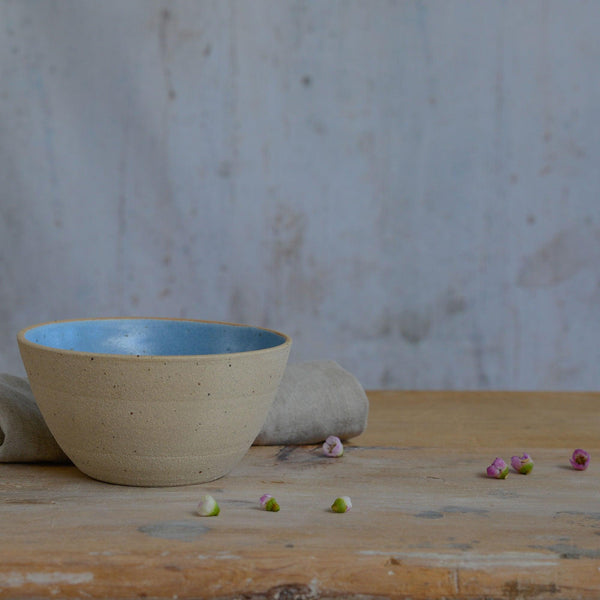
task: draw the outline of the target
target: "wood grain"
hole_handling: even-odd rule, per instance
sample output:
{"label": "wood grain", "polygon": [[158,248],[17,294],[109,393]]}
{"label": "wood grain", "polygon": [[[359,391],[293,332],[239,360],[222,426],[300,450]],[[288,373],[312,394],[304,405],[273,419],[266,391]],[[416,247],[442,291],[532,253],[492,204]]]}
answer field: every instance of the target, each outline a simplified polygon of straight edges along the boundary
{"label": "wood grain", "polygon": [[[0,465],[0,598],[67,598],[348,598],[353,596],[395,598],[597,598],[600,594],[600,509],[598,503],[599,474],[593,458],[598,455],[599,394],[471,392],[370,392],[371,410],[368,431],[348,444],[342,459],[325,459],[317,446],[287,447],[253,447],[233,473],[210,484],[173,488],[137,488],[108,485],[91,480],[70,466]],[[485,468],[497,455],[506,458],[528,450],[536,462],[529,477],[511,473],[504,482],[484,477]],[[217,518],[200,518],[193,513],[201,495],[211,493],[223,509]],[[579,445],[593,453],[589,470],[580,473],[568,468],[568,456]],[[327,509],[337,495],[349,495],[353,501],[353,511],[338,516]],[[257,500],[266,491],[276,496],[282,508],[278,514],[260,511]]]}

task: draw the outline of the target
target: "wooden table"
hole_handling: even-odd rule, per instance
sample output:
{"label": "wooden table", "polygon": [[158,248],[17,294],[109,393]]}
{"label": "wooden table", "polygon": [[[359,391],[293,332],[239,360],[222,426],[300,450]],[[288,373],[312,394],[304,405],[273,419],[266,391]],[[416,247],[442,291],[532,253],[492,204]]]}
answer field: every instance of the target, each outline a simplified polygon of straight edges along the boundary
{"label": "wooden table", "polygon": [[[342,459],[325,459],[318,447],[253,447],[233,473],[211,484],[174,488],[131,488],[95,482],[68,466],[0,465],[0,597],[37,598],[241,598],[245,599],[372,598],[599,598],[600,590],[600,394],[472,392],[370,392],[371,410],[368,431],[348,444]],[[509,457],[529,452],[536,462],[532,474],[525,476],[512,472],[505,481],[485,478],[485,469],[496,456]],[[222,507],[220,516],[206,519],[194,514],[200,496],[211,493]],[[589,470],[580,473],[569,467],[569,456],[577,446],[592,452]],[[259,510],[258,497],[267,492],[273,494],[282,506],[279,514]],[[335,496],[350,495],[354,508],[344,515],[328,511]]]}

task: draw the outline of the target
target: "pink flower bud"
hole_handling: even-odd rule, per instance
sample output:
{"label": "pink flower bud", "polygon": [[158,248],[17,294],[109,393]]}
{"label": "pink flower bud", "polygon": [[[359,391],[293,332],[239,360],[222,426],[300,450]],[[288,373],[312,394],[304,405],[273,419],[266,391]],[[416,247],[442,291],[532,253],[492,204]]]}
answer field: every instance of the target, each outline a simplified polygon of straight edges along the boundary
{"label": "pink flower bud", "polygon": [[575,449],[570,460],[570,462],[572,467],[577,470],[585,470],[589,466],[590,458],[590,454],[582,449]]}
{"label": "pink flower bud", "polygon": [[492,478],[503,479],[507,477],[509,469],[507,465],[503,459],[497,457],[493,462],[487,469],[487,476]]}
{"label": "pink flower bud", "polygon": [[511,465],[517,472],[525,475],[531,472],[534,464],[532,459],[529,455],[525,453],[522,457],[516,456],[511,457]]}
{"label": "pink flower bud", "polygon": [[327,437],[323,445],[323,452],[325,456],[332,457],[342,457],[344,450],[343,445],[341,441],[338,437],[332,435],[332,436]]}

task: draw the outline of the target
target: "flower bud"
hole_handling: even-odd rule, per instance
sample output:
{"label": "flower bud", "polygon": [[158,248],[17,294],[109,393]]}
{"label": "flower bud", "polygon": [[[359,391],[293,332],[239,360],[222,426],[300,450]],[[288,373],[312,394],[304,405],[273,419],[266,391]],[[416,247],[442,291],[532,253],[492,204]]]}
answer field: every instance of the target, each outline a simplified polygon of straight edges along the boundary
{"label": "flower bud", "polygon": [[332,457],[342,457],[344,450],[343,445],[340,439],[336,436],[328,436],[323,445],[323,452],[325,456]]}
{"label": "flower bud", "polygon": [[342,496],[335,499],[331,507],[332,512],[339,513],[344,513],[349,511],[352,507],[352,503],[350,497],[346,496]]}
{"label": "flower bud", "polygon": [[503,479],[507,477],[509,469],[505,462],[502,458],[497,458],[493,462],[487,469],[487,476],[492,478]]}
{"label": "flower bud", "polygon": [[517,472],[522,474],[526,474],[530,473],[533,468],[534,464],[532,459],[529,455],[525,453],[522,457],[516,456],[511,457],[511,465]]}
{"label": "flower bud", "polygon": [[217,503],[212,496],[206,495],[202,497],[201,501],[198,506],[197,510],[197,514],[201,516],[215,516],[219,515],[220,509]]}
{"label": "flower bud", "polygon": [[260,503],[263,509],[267,511],[274,512],[278,512],[280,509],[280,507],[276,500],[269,494],[264,494],[260,499]]}
{"label": "flower bud", "polygon": [[582,449],[575,449],[570,460],[570,462],[572,467],[577,470],[585,470],[589,466],[590,458],[590,454]]}

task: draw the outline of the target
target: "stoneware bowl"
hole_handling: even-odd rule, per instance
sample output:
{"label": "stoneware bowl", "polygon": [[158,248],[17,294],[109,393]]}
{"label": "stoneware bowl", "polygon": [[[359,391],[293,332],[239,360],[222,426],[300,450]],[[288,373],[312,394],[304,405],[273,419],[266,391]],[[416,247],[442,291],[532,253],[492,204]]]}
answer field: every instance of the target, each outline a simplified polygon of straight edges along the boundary
{"label": "stoneware bowl", "polygon": [[65,453],[81,471],[96,479],[111,483],[144,486],[186,485],[210,481],[227,474],[244,456],[262,427],[273,401],[287,362],[291,341],[287,335],[261,328],[226,323],[186,320],[132,318],[58,321],[23,328],[17,335],[20,352],[36,401],[50,430]]}

